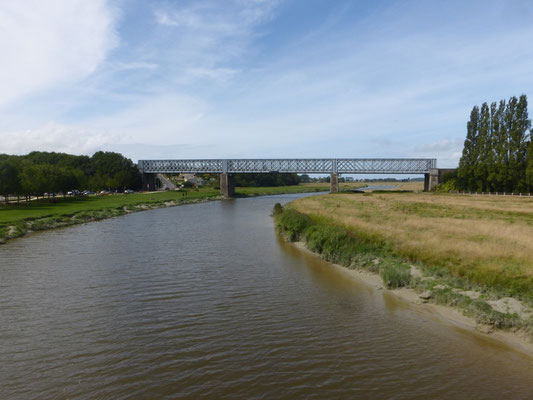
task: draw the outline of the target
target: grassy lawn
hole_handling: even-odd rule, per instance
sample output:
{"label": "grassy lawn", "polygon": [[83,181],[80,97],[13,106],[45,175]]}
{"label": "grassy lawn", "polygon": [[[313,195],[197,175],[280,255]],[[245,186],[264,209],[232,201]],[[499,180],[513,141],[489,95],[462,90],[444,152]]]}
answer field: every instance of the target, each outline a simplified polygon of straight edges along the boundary
{"label": "grassy lawn", "polygon": [[511,294],[533,299],[533,198],[474,196],[425,193],[411,194],[381,193],[377,194],[338,194],[298,199],[291,204],[292,208],[313,218],[325,219],[345,228],[354,236],[368,243],[373,243],[378,247],[390,249],[394,254],[437,270],[441,269],[455,277],[477,284],[502,289]]}
{"label": "grassy lawn", "polygon": [[[12,204],[7,207],[0,207],[0,244],[11,237],[19,237],[31,230],[43,230],[117,216],[147,208],[155,208],[167,205],[175,205],[181,203],[188,203],[208,199],[218,198],[220,194],[219,190],[209,187],[205,187],[198,190],[189,189],[180,191],[174,191],[128,194],[129,195],[120,194],[71,198],[57,197],[54,203],[46,199],[32,201],[28,203]],[[236,197],[244,197],[290,193],[317,192],[329,190],[329,183],[303,184],[296,186],[268,187],[260,188],[249,187],[236,189]],[[355,188],[363,185],[352,184],[342,186],[348,188]]]}
{"label": "grassy lawn", "polygon": [[4,207],[0,207],[0,225],[6,224],[22,220],[34,219],[46,217],[73,215],[78,212],[103,210],[108,209],[114,209],[142,204],[158,203],[172,201],[181,201],[185,199],[215,197],[220,195],[219,191],[207,188],[198,191],[190,190],[187,193],[187,197],[184,197],[182,192],[171,191],[154,193],[118,194],[102,196],[94,196],[62,199],[62,197],[58,197],[56,202],[50,202],[45,199],[17,205],[10,205],[7,209]]}
{"label": "grassy lawn", "polygon": [[219,191],[211,188],[203,188],[199,190],[189,190],[185,192],[167,192],[130,194],[126,195],[122,194],[73,198],[56,198],[56,202],[51,202],[46,199],[33,201],[16,205],[11,205],[7,208],[0,206],[0,244],[11,238],[23,236],[29,231],[43,230],[93,221],[123,215],[131,212],[140,210],[200,201],[211,198],[216,198],[220,195]]}

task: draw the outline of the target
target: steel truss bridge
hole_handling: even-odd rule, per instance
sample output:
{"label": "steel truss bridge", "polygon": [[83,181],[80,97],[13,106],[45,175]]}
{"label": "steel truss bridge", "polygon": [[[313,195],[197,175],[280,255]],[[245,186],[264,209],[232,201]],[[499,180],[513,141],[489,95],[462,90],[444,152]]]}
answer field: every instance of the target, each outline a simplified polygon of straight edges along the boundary
{"label": "steel truss bridge", "polygon": [[202,159],[180,160],[139,160],[138,167],[143,172],[143,187],[148,190],[155,190],[155,174],[200,173],[215,173],[220,174],[220,190],[226,196],[232,196],[234,192],[234,175],[240,173],[294,173],[317,174],[330,174],[331,192],[337,192],[339,188],[338,183],[338,174],[425,174],[425,190],[429,189],[430,175],[430,170],[436,171],[436,159],[394,158],[396,159]]}
{"label": "steel truss bridge", "polygon": [[394,158],[396,159],[203,159],[181,160],[139,160],[138,167],[145,174],[170,173],[217,173],[224,174],[247,173],[268,173],[272,172],[285,173],[330,174],[428,174],[431,169],[436,168],[436,159]]}

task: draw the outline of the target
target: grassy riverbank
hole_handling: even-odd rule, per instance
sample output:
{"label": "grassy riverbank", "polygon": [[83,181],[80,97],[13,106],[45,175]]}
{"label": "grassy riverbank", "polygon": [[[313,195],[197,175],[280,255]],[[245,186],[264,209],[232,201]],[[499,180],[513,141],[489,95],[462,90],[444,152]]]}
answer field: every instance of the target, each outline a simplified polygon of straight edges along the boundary
{"label": "grassy riverbank", "polygon": [[154,208],[165,207],[210,200],[220,198],[219,191],[210,188],[197,191],[192,190],[185,192],[166,192],[110,195],[68,198],[57,198],[55,203],[45,199],[10,206],[6,208],[0,208],[0,244],[11,238],[22,236],[30,231],[45,230],[123,215],[132,212]]}
{"label": "grassy riverbank", "polygon": [[[51,229],[71,225],[118,216],[137,211],[148,209],[172,206],[222,198],[218,190],[210,187],[205,187],[198,190],[188,190],[114,195],[67,198],[57,197],[54,202],[44,199],[33,201],[28,203],[12,204],[7,207],[0,207],[0,244],[12,238],[20,237],[31,231]],[[254,187],[236,188],[236,197],[246,197],[292,193],[317,192],[329,190],[329,183],[316,183],[314,184],[302,184],[295,186],[265,187]],[[351,183],[345,188],[357,188],[365,185]]]}
{"label": "grassy riverbank", "polygon": [[[306,183],[290,186],[268,187],[237,187],[235,193],[236,197],[247,197],[282,194],[322,192],[326,192],[330,190],[330,183],[322,182],[324,183]],[[367,186],[367,184],[350,182],[351,183],[339,183],[339,190],[341,191],[359,189]]]}
{"label": "grassy riverbank", "polygon": [[425,300],[458,307],[479,322],[502,328],[523,328],[531,332],[533,325],[533,216],[533,199],[451,195],[382,193],[378,194],[340,194],[298,199],[276,215],[276,224],[289,240],[302,240],[311,251],[321,254],[324,259],[355,269],[364,269],[379,273],[389,288],[408,286],[419,292]]}

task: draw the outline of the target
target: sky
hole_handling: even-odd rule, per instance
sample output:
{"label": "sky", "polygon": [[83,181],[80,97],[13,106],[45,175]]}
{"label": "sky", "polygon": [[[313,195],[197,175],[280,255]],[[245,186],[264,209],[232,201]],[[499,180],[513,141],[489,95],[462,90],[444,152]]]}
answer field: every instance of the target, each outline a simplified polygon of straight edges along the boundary
{"label": "sky", "polygon": [[0,0],[0,153],[23,154],[37,150],[91,155],[98,150],[119,152],[132,159],[229,158],[362,158],[408,157],[437,158],[439,167],[455,167],[460,157],[472,106],[526,94],[533,100],[533,2],[529,0],[492,1],[364,0],[114,0]]}

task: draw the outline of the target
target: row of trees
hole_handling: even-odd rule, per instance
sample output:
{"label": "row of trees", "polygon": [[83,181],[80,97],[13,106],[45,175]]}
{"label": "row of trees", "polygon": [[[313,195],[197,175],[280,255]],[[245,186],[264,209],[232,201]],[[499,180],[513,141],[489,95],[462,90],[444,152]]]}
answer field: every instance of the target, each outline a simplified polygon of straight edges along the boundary
{"label": "row of trees", "polygon": [[[258,173],[236,174],[234,176],[236,187],[261,187],[284,186],[297,185],[302,182],[303,183],[300,176],[296,174],[271,172],[269,173]],[[202,173],[195,175],[205,180],[207,184],[219,188],[219,174]]]}
{"label": "row of trees", "polygon": [[262,173],[240,174],[235,174],[235,185],[239,187],[260,187],[283,186],[298,185],[300,182],[300,178],[297,174],[293,174],[272,172],[267,174]]}
{"label": "row of trees", "polygon": [[24,156],[0,155],[0,193],[6,197],[10,195],[24,196],[33,195],[41,195],[45,193],[66,193],[72,190],[82,190],[86,189],[96,191],[105,189],[112,190],[128,188],[138,190],[141,186],[141,176],[137,168],[132,161],[118,153],[108,152],[97,152],[92,157],[71,155],[63,153],[33,152]]}
{"label": "row of trees", "polygon": [[528,117],[527,95],[523,95],[518,99],[512,96],[507,103],[505,100],[491,104],[483,103],[481,107],[475,106],[470,115],[470,120],[467,125],[467,135],[459,165],[456,184],[458,189],[476,191],[515,192],[525,192],[533,190],[533,142],[531,138],[531,121]]}

